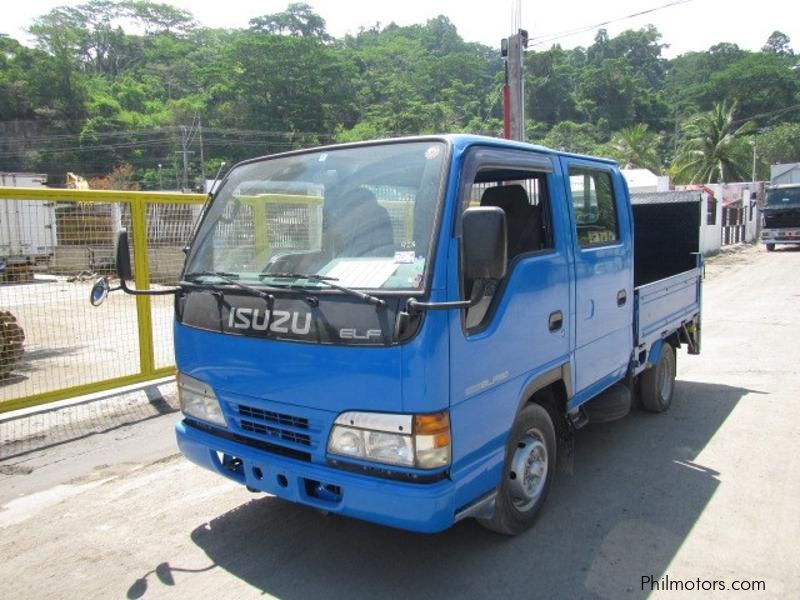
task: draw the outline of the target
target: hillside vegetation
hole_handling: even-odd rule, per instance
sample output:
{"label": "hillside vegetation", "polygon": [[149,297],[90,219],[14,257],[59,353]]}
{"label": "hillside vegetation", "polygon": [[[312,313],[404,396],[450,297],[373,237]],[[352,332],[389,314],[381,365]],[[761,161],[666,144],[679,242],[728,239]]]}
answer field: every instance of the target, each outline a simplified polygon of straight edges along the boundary
{"label": "hillside vegetation", "polygon": [[[31,170],[57,174],[72,171],[88,177],[104,177],[104,186],[150,189],[183,187],[182,150],[190,151],[188,184],[197,185],[203,167],[210,178],[220,163],[317,144],[420,133],[469,132],[498,135],[501,129],[503,65],[497,49],[464,41],[445,15],[416,26],[377,25],[336,40],[327,33],[324,20],[306,4],[292,4],[283,12],[252,19],[247,29],[225,30],[199,26],[190,13],[168,5],[135,0],[124,1],[94,0],[76,7],[57,8],[30,23],[35,48],[0,34],[0,170]],[[766,178],[770,163],[800,160],[800,65],[786,36],[777,30],[756,53],[727,42],[669,60],[662,55],[665,43],[657,29],[651,26],[611,37],[601,29],[590,47],[542,49],[534,45],[526,55],[528,141],[573,151],[613,156],[626,165],[671,173],[679,182],[750,179],[754,144],[758,150],[758,178]]]}

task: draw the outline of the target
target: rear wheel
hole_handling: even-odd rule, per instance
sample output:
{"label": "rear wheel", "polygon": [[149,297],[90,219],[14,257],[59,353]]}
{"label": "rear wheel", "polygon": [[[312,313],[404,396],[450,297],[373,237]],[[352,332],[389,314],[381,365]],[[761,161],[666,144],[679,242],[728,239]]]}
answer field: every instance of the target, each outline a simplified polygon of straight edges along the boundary
{"label": "rear wheel", "polygon": [[769,252],[773,252],[775,249],[775,244],[773,243],[767,243],[766,246],[767,251]]}
{"label": "rear wheel", "polygon": [[675,351],[671,345],[665,342],[661,346],[655,365],[641,374],[641,404],[646,411],[657,413],[664,412],[670,407],[674,393],[674,385],[676,373],[676,366]]}
{"label": "rear wheel", "polygon": [[530,404],[521,411],[515,422],[509,437],[500,485],[498,486],[494,517],[478,521],[490,530],[507,535],[515,535],[524,531],[532,526],[546,498],[555,472],[556,462],[556,436],[552,418],[546,409],[538,404]]}

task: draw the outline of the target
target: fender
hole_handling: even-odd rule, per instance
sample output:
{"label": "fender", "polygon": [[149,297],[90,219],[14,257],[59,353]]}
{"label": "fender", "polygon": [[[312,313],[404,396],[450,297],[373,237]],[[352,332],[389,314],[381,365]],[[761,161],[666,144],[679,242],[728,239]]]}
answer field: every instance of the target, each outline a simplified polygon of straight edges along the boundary
{"label": "fender", "polygon": [[549,386],[558,381],[563,381],[566,390],[567,398],[567,402],[572,396],[572,383],[571,368],[568,361],[560,365],[543,372],[533,377],[524,387],[521,391],[515,416],[522,410],[532,396],[537,392]]}
{"label": "fender", "polygon": [[[570,364],[567,362],[532,377],[522,389],[514,419],[525,406],[533,394],[559,381],[563,380],[568,398],[572,397],[572,384]],[[496,507],[497,487],[493,488],[464,507],[456,511],[455,522],[468,517],[473,517],[481,519],[489,519],[493,517]]]}

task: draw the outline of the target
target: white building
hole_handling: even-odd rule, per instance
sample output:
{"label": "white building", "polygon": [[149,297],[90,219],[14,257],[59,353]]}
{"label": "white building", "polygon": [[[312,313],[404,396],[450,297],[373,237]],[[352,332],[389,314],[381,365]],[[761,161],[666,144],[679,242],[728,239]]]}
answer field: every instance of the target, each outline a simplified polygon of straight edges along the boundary
{"label": "white building", "polygon": [[659,176],[648,169],[620,169],[625,178],[631,193],[642,193],[665,192],[670,190],[670,178],[667,176]]}

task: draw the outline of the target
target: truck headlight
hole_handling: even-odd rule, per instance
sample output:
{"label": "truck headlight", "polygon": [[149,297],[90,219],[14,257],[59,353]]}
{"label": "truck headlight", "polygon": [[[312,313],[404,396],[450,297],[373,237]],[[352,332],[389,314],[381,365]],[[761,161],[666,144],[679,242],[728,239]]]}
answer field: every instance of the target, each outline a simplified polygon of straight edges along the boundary
{"label": "truck headlight", "polygon": [[219,403],[211,387],[205,383],[182,373],[178,373],[177,378],[178,392],[181,410],[185,415],[223,427],[227,427],[226,422]]}
{"label": "truck headlight", "polygon": [[356,412],[346,412],[338,415],[328,441],[328,452],[336,455],[387,464],[424,469],[440,468],[449,465],[451,458],[451,446],[449,416],[446,412],[422,415],[408,415]]}

